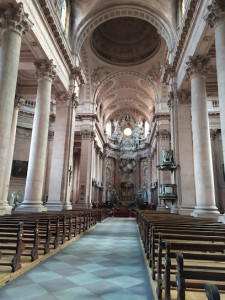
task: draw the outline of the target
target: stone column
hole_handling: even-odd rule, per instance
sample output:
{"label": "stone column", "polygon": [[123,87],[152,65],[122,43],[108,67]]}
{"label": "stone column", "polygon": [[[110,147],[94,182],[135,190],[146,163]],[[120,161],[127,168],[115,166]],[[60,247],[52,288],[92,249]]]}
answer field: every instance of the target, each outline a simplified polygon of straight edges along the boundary
{"label": "stone column", "polygon": [[222,0],[213,0],[211,5],[208,6],[208,10],[209,12],[206,18],[206,22],[208,23],[210,27],[214,27],[215,35],[216,60],[217,72],[218,89],[219,97],[220,117],[221,129],[222,144],[223,150],[224,174],[225,174],[225,2]]}
{"label": "stone column", "polygon": [[56,115],[54,131],[54,135],[53,148],[51,168],[50,174],[50,178],[48,198],[48,203],[44,206],[49,210],[62,210],[63,206],[63,191],[65,184],[66,176],[64,168],[65,155],[66,147],[67,127],[69,119],[69,96],[67,92],[63,92],[58,94],[56,98]]}
{"label": "stone column", "polygon": [[105,203],[106,201],[106,196],[105,198],[106,194],[106,156],[107,155],[103,154],[103,162],[102,173],[102,177],[103,189],[102,202]]}
{"label": "stone column", "polygon": [[52,60],[43,59],[35,62],[35,65],[37,70],[38,82],[38,86],[36,104],[33,125],[29,158],[27,177],[25,191],[24,201],[18,209],[24,211],[32,211],[37,212],[46,211],[47,209],[43,207],[42,198],[43,186],[45,174],[45,167],[47,150],[49,119],[51,96],[51,89],[53,80],[56,74],[54,65]]}
{"label": "stone column", "polygon": [[94,150],[94,141],[95,133],[92,131],[88,130],[85,130],[81,131],[81,147],[80,168],[80,181],[79,198],[77,203],[77,207],[90,207],[91,205],[91,193],[92,177],[91,179],[92,173],[92,153]]}
{"label": "stone column", "polygon": [[75,128],[76,110],[78,106],[78,100],[77,95],[74,91],[71,96],[70,99],[71,99],[70,103],[69,110],[68,135],[66,148],[69,150],[66,153],[67,160],[66,158],[65,163],[65,173],[69,175],[67,176],[66,180],[65,189],[65,194],[64,198],[65,198],[63,209],[68,210],[72,209],[71,200],[72,183],[72,179],[73,169],[72,171],[74,152],[74,140]]}
{"label": "stone column", "polygon": [[22,38],[28,31],[31,28],[32,24],[28,19],[28,15],[24,13],[23,4],[20,3],[15,5],[9,4],[7,9],[1,13],[0,26],[3,30],[1,46],[0,69],[0,137],[1,141],[0,146],[0,215],[10,212],[9,206],[6,199],[2,198],[5,185],[6,169],[8,167],[7,160],[9,150],[8,147],[8,143],[11,130],[15,95],[19,62],[21,43]]}
{"label": "stone column", "polygon": [[[12,165],[14,149],[16,133],[17,123],[19,108],[23,105],[25,101],[21,98],[20,97],[16,97],[15,99],[15,103],[14,107],[12,123],[11,128],[11,132],[9,141],[8,154],[6,170],[5,175],[5,184],[4,186],[2,199],[5,201],[6,200],[5,206],[6,205],[7,207],[7,198],[10,180],[11,174]],[[8,209],[7,213],[10,213],[12,208],[13,207],[9,206]]]}
{"label": "stone column", "polygon": [[180,177],[177,182],[177,191],[179,195],[180,204],[179,207],[179,213],[184,214],[189,214],[193,211],[196,204],[195,195],[194,167],[193,154],[192,136],[191,117],[191,95],[186,91],[176,92],[176,101],[178,116],[178,123],[177,125],[179,129],[178,132],[179,159],[180,160],[175,162],[178,163],[179,173]]}
{"label": "stone column", "polygon": [[209,124],[207,107],[206,96],[206,82],[205,84],[207,70],[207,66],[209,62],[209,58],[202,56],[196,56],[194,57],[190,57],[187,63],[187,74],[191,81],[192,118],[193,149],[194,159],[195,188],[196,192],[196,206],[192,215],[196,216],[209,214],[217,214],[218,212],[217,208],[215,205],[215,197],[213,173],[210,139]]}

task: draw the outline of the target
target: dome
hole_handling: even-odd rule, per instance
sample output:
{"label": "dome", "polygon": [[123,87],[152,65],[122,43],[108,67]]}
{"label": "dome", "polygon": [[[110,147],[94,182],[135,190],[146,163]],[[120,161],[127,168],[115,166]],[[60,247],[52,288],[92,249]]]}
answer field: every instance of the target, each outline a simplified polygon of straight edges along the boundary
{"label": "dome", "polygon": [[105,22],[96,28],[93,33],[91,40],[92,48],[96,55],[101,58],[112,64],[126,65],[130,65],[140,63],[151,57],[156,53],[159,48],[160,44],[160,38],[155,27],[149,23],[143,20],[131,17],[120,17]]}

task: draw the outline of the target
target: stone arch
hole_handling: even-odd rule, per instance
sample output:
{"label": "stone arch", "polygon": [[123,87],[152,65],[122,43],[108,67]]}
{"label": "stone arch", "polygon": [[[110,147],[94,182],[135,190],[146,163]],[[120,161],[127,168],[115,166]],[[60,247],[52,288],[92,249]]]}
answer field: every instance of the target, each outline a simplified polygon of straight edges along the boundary
{"label": "stone arch", "polygon": [[91,32],[101,24],[105,22],[114,18],[121,17],[133,17],[141,19],[146,21],[152,24],[156,28],[159,33],[165,40],[167,44],[169,51],[172,51],[174,44],[174,35],[173,30],[167,21],[160,13],[149,7],[143,5],[137,4],[129,5],[123,4],[119,4],[112,7],[105,7],[103,10],[95,12],[92,17],[88,16],[83,20],[81,25],[78,29],[74,34],[74,52],[79,53],[81,47]]}
{"label": "stone arch", "polygon": [[[98,97],[98,95],[103,86],[108,82],[112,80],[114,81],[117,78],[124,75],[131,76],[133,76],[144,81],[153,89],[156,99],[157,102],[159,98],[159,96],[158,91],[154,83],[148,78],[145,75],[138,72],[132,71],[122,71],[118,72],[111,74],[108,76],[99,84],[94,93],[94,97],[93,98],[95,104]],[[139,87],[139,91],[147,93],[147,92],[140,88]],[[113,90],[110,90],[110,94],[111,92]],[[136,88],[134,87],[133,87],[134,89]]]}

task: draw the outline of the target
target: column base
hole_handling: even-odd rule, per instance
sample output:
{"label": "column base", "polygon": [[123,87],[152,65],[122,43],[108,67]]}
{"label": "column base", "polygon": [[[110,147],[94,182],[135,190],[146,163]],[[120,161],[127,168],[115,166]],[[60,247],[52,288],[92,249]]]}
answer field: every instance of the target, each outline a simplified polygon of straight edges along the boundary
{"label": "column base", "polygon": [[63,205],[63,210],[72,210],[72,206],[71,203],[67,203]]}
{"label": "column base", "polygon": [[196,217],[212,217],[217,218],[220,213],[219,212],[217,207],[215,206],[196,206],[194,210],[191,214],[191,216]]}
{"label": "column base", "polygon": [[7,205],[2,204],[4,205],[0,207],[0,215],[10,215],[12,212],[12,206],[5,204]]}
{"label": "column base", "polygon": [[62,211],[63,209],[63,205],[61,203],[57,202],[47,202],[45,205],[45,206],[48,211]]}
{"label": "column base", "polygon": [[25,205],[21,204],[20,206],[15,209],[15,212],[46,212],[47,210],[47,208],[46,208],[41,204],[34,205],[24,204]]}
{"label": "column base", "polygon": [[77,208],[75,209],[80,208],[88,208],[88,206],[89,208],[88,203],[82,202],[77,202],[75,206]]}
{"label": "column base", "polygon": [[193,212],[195,208],[194,206],[186,206],[188,207],[182,206],[184,207],[180,207],[178,210],[178,213],[182,215],[191,215]]}
{"label": "column base", "polygon": [[224,224],[225,224],[225,214],[221,214],[218,218],[218,222],[220,222]]}

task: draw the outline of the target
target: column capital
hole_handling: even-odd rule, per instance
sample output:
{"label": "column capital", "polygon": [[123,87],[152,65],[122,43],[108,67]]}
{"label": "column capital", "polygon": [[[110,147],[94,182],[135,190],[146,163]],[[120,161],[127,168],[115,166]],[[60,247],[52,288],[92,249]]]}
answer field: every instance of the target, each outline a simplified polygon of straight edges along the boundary
{"label": "column capital", "polygon": [[169,140],[171,136],[170,131],[166,130],[159,130],[157,133],[157,135],[158,139],[163,140]]}
{"label": "column capital", "polygon": [[173,108],[174,106],[174,93],[173,92],[169,92],[167,103],[167,104],[169,108]]}
{"label": "column capital", "polygon": [[93,139],[94,141],[95,135],[94,131],[88,130],[82,130],[81,133],[81,138],[84,139]]}
{"label": "column capital", "polygon": [[206,76],[208,69],[208,65],[210,61],[210,58],[207,56],[202,55],[198,55],[196,56],[189,56],[189,60],[186,62],[187,68],[186,66],[186,71],[187,75],[190,79],[196,76]]}
{"label": "column capital", "polygon": [[191,93],[185,90],[181,90],[183,91],[178,91],[176,94],[176,96],[178,100],[179,104],[190,104],[191,102]]}
{"label": "column capital", "polygon": [[53,140],[54,138],[54,131],[53,130],[49,130],[48,133],[48,140]]}
{"label": "column capital", "polygon": [[25,103],[25,99],[24,99],[21,97],[16,95],[14,103],[14,107],[19,110],[21,106],[23,106]]}
{"label": "column capital", "polygon": [[77,80],[79,86],[86,84],[87,81],[84,69],[83,69],[80,67],[75,67],[71,72],[71,78],[75,79],[76,80]]}
{"label": "column capital", "polygon": [[69,106],[70,100],[69,102],[70,98],[69,100],[70,96],[69,93],[65,91],[63,91],[61,92],[56,94],[56,100],[55,98],[56,103],[56,107],[60,107]]}
{"label": "column capital", "polygon": [[74,91],[74,93],[72,93],[71,99],[73,107],[75,110],[77,108],[79,104],[77,95]]}
{"label": "column capital", "polygon": [[21,36],[22,37],[30,30],[33,25],[33,24],[28,18],[28,14],[24,13],[23,3],[21,2],[17,4],[15,4],[9,3],[7,9],[0,13],[0,29],[10,30],[15,32]]}
{"label": "column capital", "polygon": [[49,80],[52,82],[54,79],[56,75],[56,67],[53,63],[53,60],[43,59],[39,59],[41,60],[37,60],[34,62],[36,69],[36,73],[38,77],[38,79],[44,79]]}
{"label": "column capital", "polygon": [[225,23],[225,4],[224,0],[213,0],[211,5],[210,5],[207,7],[208,11],[208,13],[206,17],[204,18],[206,22],[211,28],[213,27],[215,28],[219,26],[220,25]]}

